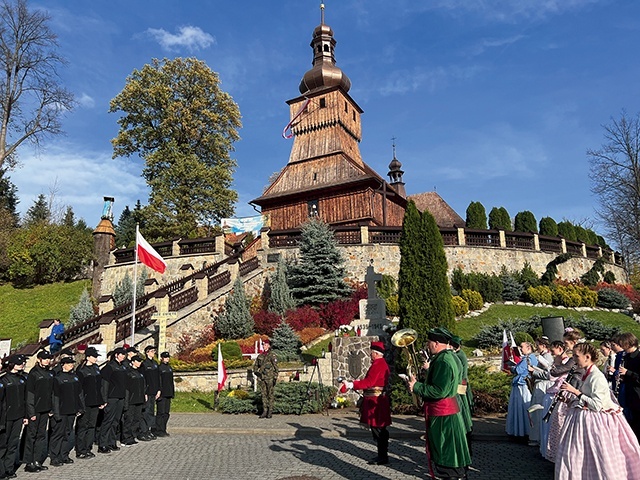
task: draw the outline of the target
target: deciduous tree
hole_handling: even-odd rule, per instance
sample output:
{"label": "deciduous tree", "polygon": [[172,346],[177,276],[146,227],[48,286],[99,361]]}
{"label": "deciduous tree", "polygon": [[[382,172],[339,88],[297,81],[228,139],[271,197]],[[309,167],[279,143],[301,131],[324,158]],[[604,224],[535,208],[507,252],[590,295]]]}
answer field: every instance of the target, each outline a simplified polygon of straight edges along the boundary
{"label": "deciduous tree", "polygon": [[592,184],[592,191],[598,199],[597,213],[606,229],[609,236],[627,259],[629,265],[640,263],[640,113],[630,117],[624,110],[619,119],[611,118],[609,125],[603,125],[604,133],[604,144],[598,149],[589,149],[587,153],[590,163],[590,176]]}
{"label": "deciduous tree", "polygon": [[221,90],[219,78],[204,62],[194,58],[155,59],[140,70],[135,70],[127,79],[124,89],[111,101],[110,112],[123,114],[118,121],[120,127],[117,137],[112,140],[114,157],[138,155],[144,159],[145,165],[142,174],[151,189],[149,204],[144,210],[149,223],[146,228],[151,237],[189,236],[194,234],[198,225],[210,225],[233,214],[233,205],[237,199],[237,194],[231,187],[236,162],[230,156],[234,142],[239,139],[237,129],[241,127],[239,108],[229,94]]}
{"label": "deciduous tree", "polygon": [[27,140],[37,145],[47,136],[61,133],[61,120],[64,114],[74,107],[73,95],[59,84],[57,69],[65,64],[65,60],[57,53],[57,37],[49,27],[50,18],[44,9],[30,9],[26,0],[3,0],[0,4],[0,170],[13,168],[16,164],[17,148]]}

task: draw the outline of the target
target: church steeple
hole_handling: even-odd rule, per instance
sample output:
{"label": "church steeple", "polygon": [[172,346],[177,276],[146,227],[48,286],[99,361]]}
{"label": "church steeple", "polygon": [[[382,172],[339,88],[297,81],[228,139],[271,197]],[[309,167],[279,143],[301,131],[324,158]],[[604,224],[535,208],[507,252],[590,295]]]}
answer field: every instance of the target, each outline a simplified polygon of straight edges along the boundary
{"label": "church steeple", "polygon": [[390,184],[401,196],[406,198],[405,184],[403,181],[403,176],[404,172],[401,168],[402,166],[401,162],[397,160],[396,155],[396,151],[395,138],[394,136],[392,145],[393,151],[393,158],[389,166],[389,170],[388,175],[390,179]]}
{"label": "church steeple", "polygon": [[321,23],[314,30],[311,44],[314,54],[312,65],[312,69],[306,72],[301,81],[299,89],[302,94],[320,89],[339,86],[346,92],[350,90],[351,83],[348,77],[335,64],[335,49],[336,41],[333,36],[333,31],[329,26],[324,23],[324,4],[321,4]]}

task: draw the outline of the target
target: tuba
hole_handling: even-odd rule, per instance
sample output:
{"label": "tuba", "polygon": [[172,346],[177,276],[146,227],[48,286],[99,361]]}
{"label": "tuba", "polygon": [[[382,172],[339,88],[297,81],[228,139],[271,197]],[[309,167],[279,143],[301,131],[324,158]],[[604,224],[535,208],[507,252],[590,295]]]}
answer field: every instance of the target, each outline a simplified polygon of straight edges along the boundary
{"label": "tuba", "polygon": [[[415,349],[414,344],[418,337],[417,331],[407,328],[396,331],[391,338],[391,342],[394,347],[405,348],[408,355],[408,363],[406,371],[406,374],[409,379],[414,376],[418,377],[418,373],[422,364]],[[423,403],[422,399],[412,393],[413,401],[414,405],[421,407]]]}

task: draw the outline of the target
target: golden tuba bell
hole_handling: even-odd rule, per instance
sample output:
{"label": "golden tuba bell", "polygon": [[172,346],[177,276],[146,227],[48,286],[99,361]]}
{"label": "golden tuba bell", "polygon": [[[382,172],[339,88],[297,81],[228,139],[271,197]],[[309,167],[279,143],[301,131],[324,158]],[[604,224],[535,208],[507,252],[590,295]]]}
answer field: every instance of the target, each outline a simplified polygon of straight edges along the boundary
{"label": "golden tuba bell", "polygon": [[[415,350],[414,344],[418,337],[417,331],[409,328],[396,331],[391,338],[392,345],[401,348],[405,348],[408,355],[408,364],[406,370],[406,374],[409,379],[414,376],[417,376],[422,366],[422,362]],[[415,405],[420,407],[423,403],[421,398],[412,393],[413,401]]]}

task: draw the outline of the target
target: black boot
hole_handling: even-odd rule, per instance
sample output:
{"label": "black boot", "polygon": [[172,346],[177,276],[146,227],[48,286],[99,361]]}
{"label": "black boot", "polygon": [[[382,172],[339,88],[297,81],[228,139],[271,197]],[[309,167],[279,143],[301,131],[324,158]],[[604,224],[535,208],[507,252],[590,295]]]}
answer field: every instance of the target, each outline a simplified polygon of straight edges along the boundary
{"label": "black boot", "polygon": [[389,433],[385,426],[380,431],[377,443],[378,451],[378,460],[376,463],[379,465],[387,464],[389,461],[388,455],[388,451]]}

